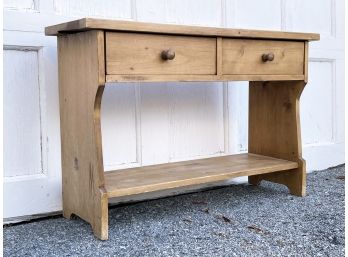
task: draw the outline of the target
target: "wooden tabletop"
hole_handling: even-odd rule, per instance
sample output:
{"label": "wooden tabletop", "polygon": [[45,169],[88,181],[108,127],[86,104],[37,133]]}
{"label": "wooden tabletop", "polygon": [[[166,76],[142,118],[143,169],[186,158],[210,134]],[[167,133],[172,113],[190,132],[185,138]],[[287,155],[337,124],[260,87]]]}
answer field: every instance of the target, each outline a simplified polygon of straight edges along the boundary
{"label": "wooden tabletop", "polygon": [[206,36],[211,36],[239,38],[252,38],[275,39],[291,40],[312,41],[320,39],[320,35],[315,33],[286,32],[280,31],[273,31],[253,30],[241,29],[221,28],[209,27],[191,26],[167,24],[148,23],[128,21],[87,18],[76,20],[56,25],[50,26],[45,28],[45,34],[49,36],[54,36],[65,33],[71,33],[96,29],[112,31],[140,32],[147,33],[172,34],[183,35]]}

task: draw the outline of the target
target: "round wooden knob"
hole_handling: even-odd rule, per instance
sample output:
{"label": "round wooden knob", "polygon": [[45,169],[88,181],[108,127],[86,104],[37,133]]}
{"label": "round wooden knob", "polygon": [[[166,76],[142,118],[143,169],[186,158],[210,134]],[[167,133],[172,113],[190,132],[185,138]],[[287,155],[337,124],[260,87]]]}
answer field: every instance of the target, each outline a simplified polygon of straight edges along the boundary
{"label": "round wooden knob", "polygon": [[262,56],[262,60],[263,62],[272,61],[274,60],[274,54],[272,53],[266,53],[268,54],[263,54]]}
{"label": "round wooden knob", "polygon": [[170,49],[162,51],[161,56],[162,59],[166,61],[167,60],[173,60],[175,57],[175,52],[173,50]]}

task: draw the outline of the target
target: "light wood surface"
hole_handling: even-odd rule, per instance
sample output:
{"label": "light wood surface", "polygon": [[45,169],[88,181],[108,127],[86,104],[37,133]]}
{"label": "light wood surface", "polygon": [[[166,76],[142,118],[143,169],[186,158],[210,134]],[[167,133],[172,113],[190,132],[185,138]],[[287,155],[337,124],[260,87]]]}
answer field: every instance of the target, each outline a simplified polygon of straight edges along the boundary
{"label": "light wood surface", "polygon": [[[70,33],[58,33],[59,85],[61,126],[63,185],[63,214],[67,219],[74,213],[91,224],[95,235],[102,240],[108,239],[108,198],[127,196],[149,192],[203,184],[225,180],[240,176],[249,176],[249,182],[256,185],[265,180],[283,184],[287,186],[292,194],[304,197],[306,189],[306,169],[301,150],[299,107],[299,99],[308,77],[308,40],[320,39],[318,34],[208,28],[88,19],[81,20],[46,28],[46,34],[56,35],[58,31]],[[227,81],[230,80],[250,80],[249,93],[249,154],[226,156],[113,171],[104,174],[100,119],[100,109],[105,82],[149,82],[172,81]]]}
{"label": "light wood surface", "polygon": [[235,177],[266,173],[297,168],[298,166],[297,162],[293,162],[254,154],[241,154],[235,155],[203,159],[173,163],[147,166],[136,168],[120,170],[105,173],[105,184],[108,197],[117,197],[174,188],[187,186],[227,180]]}
{"label": "light wood surface", "polygon": [[304,61],[304,73],[305,77],[304,80],[307,84],[308,80],[308,58],[309,50],[309,46],[308,42],[303,43],[305,44],[305,48]]}
{"label": "light wood surface", "polygon": [[249,145],[248,149],[249,153],[259,154],[296,162],[299,164],[297,169],[276,174],[249,176],[249,182],[253,184],[258,184],[262,179],[284,184],[287,186],[292,194],[300,196],[304,196],[306,192],[306,175],[305,162],[302,157],[302,150],[300,124],[299,109],[299,99],[305,85],[304,81],[286,81],[281,82],[250,82],[249,91]]}
{"label": "light wood surface", "polygon": [[[147,34],[127,33],[112,33],[106,32],[106,68],[107,74],[146,74],[161,75],[166,74],[170,75],[175,74],[192,74],[190,75],[204,74],[209,75],[216,74],[216,38],[200,37],[176,36]],[[175,53],[174,60],[162,60],[161,53],[169,49]]]}
{"label": "light wood surface", "polygon": [[106,75],[106,82],[171,82],[169,81],[182,82],[217,81],[277,81],[304,80],[304,75],[273,75],[269,74],[265,75],[243,74],[229,75],[183,75],[177,74],[179,75]]}
{"label": "light wood surface", "polygon": [[[224,39],[222,41],[222,74],[261,74],[284,75],[300,75],[304,74],[304,42],[261,40]],[[272,54],[275,58],[271,61],[262,61],[262,55],[269,56],[268,54]]]}
{"label": "light wood surface", "polygon": [[90,223],[96,236],[101,239],[108,239],[108,201],[104,186],[104,174],[101,142],[100,119],[100,107],[103,90],[104,66],[104,33],[100,31],[88,31],[90,32],[58,36],[59,85],[61,129],[62,167],[63,201],[63,216],[70,219],[71,214],[75,214]]}
{"label": "light wood surface", "polygon": [[216,66],[217,71],[216,74],[219,78],[221,78],[222,72],[222,64],[223,66],[222,59],[223,61],[222,52],[222,37],[217,37],[216,52],[217,50]]}
{"label": "light wood surface", "polygon": [[306,40],[311,41],[320,39],[320,35],[315,33],[286,32],[278,31],[270,31],[256,30],[240,29],[220,28],[208,27],[190,26],[167,24],[160,24],[117,20],[112,20],[88,18],[84,18],[82,19],[51,26],[45,28],[45,34],[53,36],[57,35],[60,33],[68,33],[97,29],[116,31],[157,33],[164,34],[193,35],[202,36],[219,36],[223,37],[246,38],[282,39],[291,40]]}

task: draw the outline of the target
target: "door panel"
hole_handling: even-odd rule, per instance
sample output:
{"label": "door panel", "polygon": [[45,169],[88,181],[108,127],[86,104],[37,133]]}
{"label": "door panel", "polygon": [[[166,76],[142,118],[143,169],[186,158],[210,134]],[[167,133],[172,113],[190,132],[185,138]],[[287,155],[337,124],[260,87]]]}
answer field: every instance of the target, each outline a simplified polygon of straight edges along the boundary
{"label": "door panel", "polygon": [[[217,0],[200,0],[198,9],[196,0],[177,1],[169,0],[134,1],[130,0],[114,1],[104,1],[96,6],[95,1],[41,0],[6,0],[4,4],[4,109],[4,177],[4,217],[6,221],[25,216],[52,212],[61,210],[61,173],[56,38],[43,36],[44,27],[83,17],[93,17],[195,25],[319,32],[322,36],[321,41],[310,43],[309,63],[309,82],[303,93],[301,107],[304,154],[308,170],[327,168],[344,162],[344,59],[343,0],[266,0],[262,1],[250,0],[239,1]],[[247,151],[247,116],[248,88],[245,82],[217,83],[209,82],[202,85],[170,83],[152,83],[143,87],[139,84],[123,84],[121,89],[107,89],[102,108],[104,165],[110,170],[164,162]],[[189,104],[189,95],[194,96],[194,103]]]}

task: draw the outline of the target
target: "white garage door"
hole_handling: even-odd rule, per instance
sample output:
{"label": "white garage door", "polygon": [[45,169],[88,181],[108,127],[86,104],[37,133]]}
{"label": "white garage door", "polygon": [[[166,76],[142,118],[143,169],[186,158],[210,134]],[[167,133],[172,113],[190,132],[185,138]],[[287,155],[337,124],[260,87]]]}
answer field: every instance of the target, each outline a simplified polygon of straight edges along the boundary
{"label": "white garage door", "polygon": [[[195,24],[213,26],[317,32],[321,34],[321,41],[310,44],[309,82],[302,96],[301,115],[304,154],[309,170],[324,169],[344,162],[344,132],[343,37],[343,0],[200,0],[198,9],[196,0],[150,0],[146,1],[132,0],[103,0],[99,1],[85,0],[5,0],[4,7],[4,217],[9,218],[51,212],[61,210],[61,177],[56,43],[55,37],[45,37],[43,33],[45,26],[85,16],[181,24]],[[102,106],[102,119],[104,160],[106,169],[113,169],[247,151],[247,82],[234,83],[196,83],[176,84],[172,83],[150,84],[145,87],[135,84],[107,88]]]}

